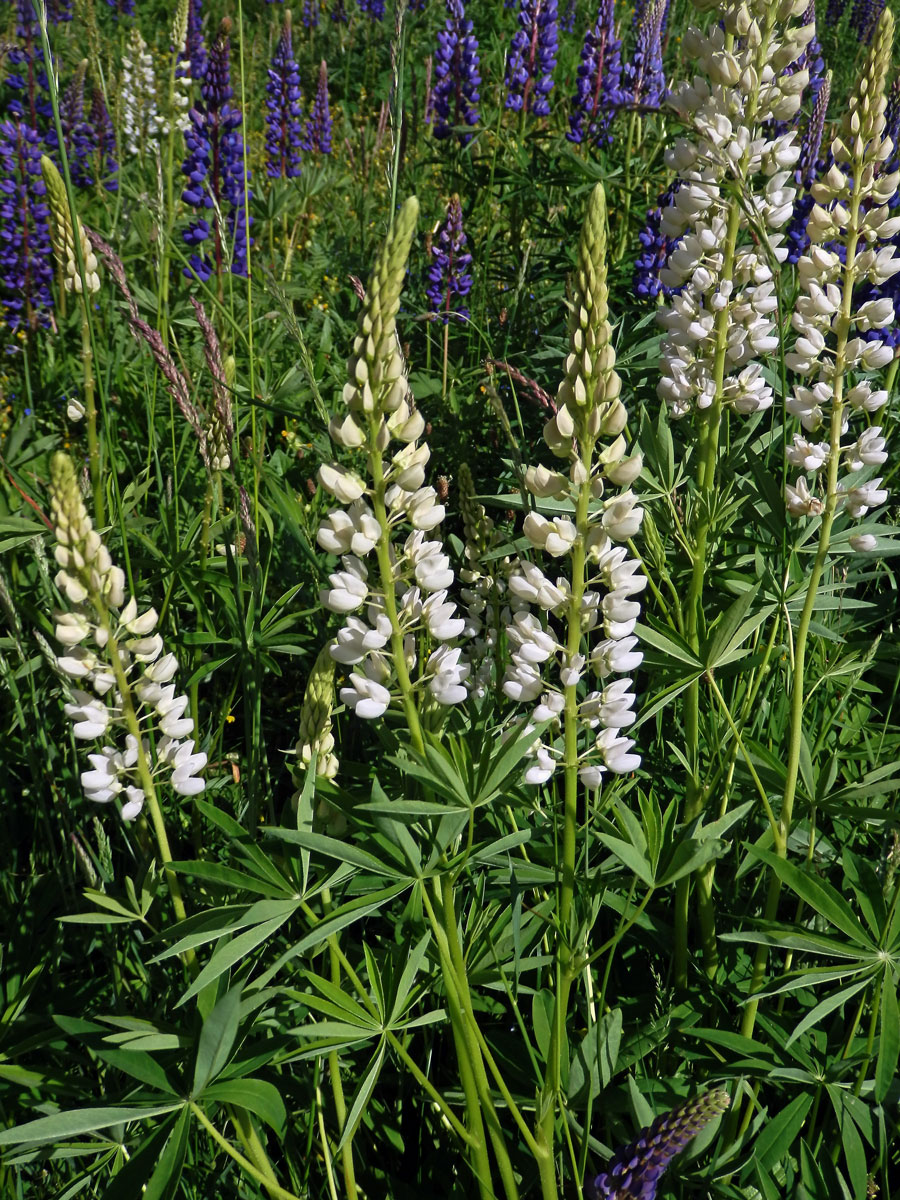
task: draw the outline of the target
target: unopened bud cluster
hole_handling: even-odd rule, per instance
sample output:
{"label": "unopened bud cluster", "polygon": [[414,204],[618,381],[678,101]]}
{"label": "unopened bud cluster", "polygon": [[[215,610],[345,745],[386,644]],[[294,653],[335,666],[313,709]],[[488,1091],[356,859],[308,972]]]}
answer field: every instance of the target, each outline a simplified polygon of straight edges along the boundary
{"label": "unopened bud cluster", "polygon": [[[809,250],[797,263],[801,292],[791,323],[798,336],[786,364],[801,379],[787,399],[786,408],[803,426],[786,453],[791,465],[803,472],[786,489],[787,512],[796,517],[822,514],[828,501],[857,520],[889,497],[877,472],[888,457],[881,425],[869,423],[888,401],[888,394],[871,375],[893,360],[893,346],[877,334],[894,323],[894,306],[890,296],[858,302],[860,286],[878,287],[900,271],[900,258],[890,241],[900,230],[900,217],[891,215],[891,206],[900,182],[900,173],[883,169],[895,154],[893,144],[885,132],[885,81],[891,58],[893,17],[888,9],[882,15],[859,82],[831,149],[834,164],[811,188],[814,203],[807,226]],[[850,540],[857,551],[876,548],[875,536],[863,532]]]}
{"label": "unopened bud cluster", "polygon": [[[165,653],[154,608],[140,614],[133,596],[126,601],[124,572],[113,564],[108,551],[86,512],[71,458],[58,452],[51,461],[51,507],[57,542],[55,556],[60,568],[55,581],[71,608],[54,614],[56,637],[65,650],[56,663],[64,675],[77,682],[71,702],[64,705],[76,738],[90,741],[107,738],[114,727],[126,727],[125,749],[108,744],[88,756],[92,767],[80,776],[86,797],[102,804],[118,799],[124,820],[137,818],[147,797],[139,759],[151,774],[165,776],[175,791],[188,797],[204,790],[204,781],[196,775],[206,763],[206,754],[194,752],[192,718],[184,716],[188,697],[175,695],[174,677],[179,667],[172,653]],[[154,724],[157,734],[152,763],[149,739],[138,740],[125,710],[132,712],[137,722]]]}
{"label": "unopened bud cluster", "polygon": [[[639,766],[640,757],[630,752],[634,742],[621,733],[635,720],[630,674],[643,661],[633,632],[641,606],[635,598],[648,583],[623,543],[638,533],[643,513],[630,486],[641,472],[641,456],[627,454],[624,432],[628,413],[622,403],[609,322],[606,271],[606,209],[603,188],[598,185],[591,197],[580,244],[564,378],[558,390],[556,415],[545,425],[544,438],[553,455],[569,464],[565,472],[534,465],[526,471],[526,485],[537,506],[525,519],[524,531],[535,550],[566,566],[566,573],[550,579],[537,564],[522,559],[509,576],[511,618],[506,632],[512,656],[502,689],[517,702],[540,701],[531,716],[534,723],[550,722],[550,737],[532,746],[534,761],[526,773],[528,783],[545,783],[559,763],[562,715],[576,720],[581,733],[578,772],[586,786],[598,787],[604,770],[624,774]],[[546,677],[549,663],[557,667],[558,681]],[[598,685],[586,684],[592,673]]]}
{"label": "unopened bud cluster", "polygon": [[[318,482],[344,506],[331,510],[318,531],[319,546],[341,558],[341,569],[332,573],[320,599],[328,609],[348,616],[330,651],[337,662],[353,668],[339,697],[362,718],[378,718],[390,706],[398,654],[412,690],[425,688],[440,705],[456,704],[465,698],[468,669],[453,641],[463,632],[464,621],[448,596],[455,576],[441,542],[434,534],[446,512],[424,477],[431,450],[421,438],[425,421],[412,402],[396,330],[396,316],[418,209],[415,198],[403,204],[372,274],[348,367],[349,381],[343,391],[344,412],[332,419],[329,432],[339,447],[366,453],[365,475],[337,464],[321,466]],[[421,641],[433,647],[419,662]]]}
{"label": "unopened bud cluster", "polygon": [[[45,155],[40,160],[51,216],[52,241],[55,255],[63,273],[64,286],[67,291],[83,292],[83,283],[77,260],[75,234],[64,183],[53,161]],[[89,294],[99,291],[100,285],[97,259],[79,218],[76,215],[77,235],[84,267],[84,286]]]}
{"label": "unopened bud cluster", "polygon": [[666,288],[681,290],[659,314],[668,335],[663,343],[660,394],[675,418],[718,404],[747,415],[770,407],[774,395],[763,374],[763,361],[777,349],[777,290],[771,262],[783,262],[787,252],[782,231],[792,214],[795,195],[792,174],[800,152],[795,129],[779,135],[773,132],[797,113],[809,77],[805,66],[787,73],[816,33],[814,23],[798,24],[808,0],[731,0],[705,32],[690,28],[681,48],[696,61],[700,74],[672,90],[671,101],[693,134],[676,140],[666,151],[666,162],[682,181],[661,217],[661,231],[668,239],[681,239],[659,276]]}

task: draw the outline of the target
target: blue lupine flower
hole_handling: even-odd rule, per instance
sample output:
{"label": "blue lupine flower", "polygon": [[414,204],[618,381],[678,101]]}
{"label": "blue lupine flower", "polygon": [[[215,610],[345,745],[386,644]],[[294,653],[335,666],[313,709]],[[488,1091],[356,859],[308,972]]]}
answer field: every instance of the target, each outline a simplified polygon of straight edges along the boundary
{"label": "blue lupine flower", "polygon": [[184,64],[187,64],[191,81],[201,81],[206,71],[208,56],[202,29],[202,0],[189,0],[187,29],[184,47],[179,48],[179,67],[176,71],[177,78],[185,75]]}
{"label": "blue lupine flower", "polygon": [[609,140],[608,129],[615,110],[623,104],[622,81],[621,40],[616,36],[615,21],[615,0],[601,0],[596,24],[586,32],[577,78],[576,90],[569,119],[570,129],[566,136],[571,142],[580,143],[585,140],[595,143]]}
{"label": "blue lupine flower", "polygon": [[652,109],[660,106],[666,94],[666,89],[662,55],[662,31],[668,14],[669,0],[648,0],[643,10],[637,29],[635,46],[631,62],[623,67],[622,89],[629,104]]}
{"label": "blue lupine flower", "polygon": [[794,203],[792,215],[785,231],[788,252],[786,261],[796,264],[809,248],[810,240],[806,231],[808,221],[814,202],[810,189],[815,181],[831,164],[832,159],[829,153],[827,164],[819,158],[824,129],[825,117],[830,98],[830,82],[826,76],[819,89],[813,109],[801,141],[801,151],[795,171],[795,180],[798,190]]}
{"label": "blue lupine flower", "polygon": [[53,119],[53,115],[39,26],[32,0],[16,0],[17,18],[16,33],[21,42],[10,49],[8,59],[11,69],[5,80],[14,93],[7,106],[10,114],[24,120],[32,130],[42,131],[47,150],[55,150],[58,144]]}
{"label": "blue lupine flower", "polygon": [[84,188],[93,185],[93,159],[96,149],[95,131],[84,110],[84,83],[87,60],[84,60],[65,89],[60,100],[60,121],[63,131],[72,182],[75,187]]}
{"label": "blue lupine flower", "polygon": [[107,4],[113,9],[117,20],[124,16],[133,16],[135,9],[135,0],[107,0]]}
{"label": "blue lupine flower", "polygon": [[722,1114],[730,1103],[730,1097],[724,1091],[716,1090],[681,1105],[656,1119],[649,1127],[645,1128],[634,1142],[617,1150],[607,1169],[599,1174],[586,1188],[587,1200],[655,1200],[659,1181],[673,1158],[711,1121]]}
{"label": "blue lupine flower", "polygon": [[94,131],[97,163],[97,176],[107,191],[114,193],[118,191],[118,165],[116,154],[115,129],[101,90],[95,86],[92,90],[92,100],[90,114],[90,122]]}
{"label": "blue lupine flower", "polygon": [[448,138],[456,130],[461,143],[467,144],[473,136],[462,127],[475,125],[478,120],[479,87],[480,83],[478,44],[472,33],[473,23],[466,18],[464,0],[447,0],[447,18],[444,30],[438,32],[438,46],[434,59],[435,83],[432,95],[435,138]]}
{"label": "blue lupine flower", "polygon": [[855,0],[854,6],[851,12],[849,26],[857,35],[861,43],[868,44],[870,41],[881,14],[885,7],[886,0]]}
{"label": "blue lupine flower", "polygon": [[332,119],[330,114],[328,90],[327,64],[323,59],[320,64],[317,91],[307,123],[305,142],[305,149],[311,152],[321,154],[330,154],[332,150]]}
{"label": "blue lupine flower", "polygon": [[[181,169],[189,181],[182,194],[185,202],[196,208],[213,212],[212,224],[204,217],[197,218],[182,235],[190,246],[202,247],[212,237],[213,258],[194,252],[184,273],[207,281],[213,273],[220,277],[226,266],[226,249],[222,242],[222,222],[231,238],[231,269],[234,274],[246,275],[248,236],[245,218],[245,183],[240,110],[229,104],[232,94],[230,82],[229,49],[230,20],[225,18],[210,52],[201,88],[202,105],[191,109],[185,139],[188,155]],[[223,221],[214,219],[217,211]]]}
{"label": "blue lupine flower", "polygon": [[467,240],[463,229],[461,204],[458,196],[454,195],[449,202],[446,218],[432,244],[431,251],[433,261],[428,273],[429,285],[426,290],[426,296],[433,312],[446,324],[452,315],[461,320],[469,316],[469,310],[456,302],[467,296],[472,286],[472,276],[467,273],[472,263],[472,256],[466,252]]}
{"label": "blue lupine flower", "polygon": [[642,249],[635,262],[633,278],[633,290],[640,298],[654,299],[661,293],[667,297],[681,290],[667,287],[660,281],[660,273],[674,250],[681,242],[681,238],[670,239],[661,230],[662,211],[670,206],[682,182],[677,179],[659,198],[658,207],[647,212],[647,224],[638,236]]}
{"label": "blue lupine flower", "polygon": [[268,72],[268,81],[266,85],[266,124],[267,174],[272,178],[294,178],[301,173],[300,153],[303,142],[301,124],[301,94],[299,70],[293,53],[290,14],[289,9],[285,15],[282,32]]}
{"label": "blue lupine flower", "polygon": [[577,14],[577,0],[568,0],[565,11],[560,21],[560,28],[565,32],[569,34],[574,32]]}
{"label": "blue lupine flower", "polygon": [[847,0],[829,0],[826,11],[825,22],[827,26],[832,27],[838,24],[846,8]]}
{"label": "blue lupine flower", "polygon": [[319,0],[304,0],[304,4],[302,12],[302,21],[304,26],[310,29],[317,28],[319,24]]}
{"label": "blue lupine flower", "polygon": [[385,0],[358,0],[358,5],[361,11],[367,14],[372,21],[380,21],[383,19],[385,10]]}
{"label": "blue lupine flower", "polygon": [[333,0],[330,13],[331,19],[334,23],[347,24],[349,20],[344,0]]}
{"label": "blue lupine flower", "polygon": [[14,330],[23,327],[31,330],[48,323],[48,315],[53,306],[50,285],[53,276],[52,255],[46,190],[41,170],[42,140],[40,133],[18,120],[7,120],[0,124],[0,302],[7,325]]}
{"label": "blue lupine flower", "polygon": [[550,111],[548,97],[554,85],[553,74],[556,64],[558,44],[557,0],[520,0],[518,18],[519,28],[513,36],[507,61],[505,82],[507,90],[506,107],[515,111],[525,111],[537,116],[548,116]]}

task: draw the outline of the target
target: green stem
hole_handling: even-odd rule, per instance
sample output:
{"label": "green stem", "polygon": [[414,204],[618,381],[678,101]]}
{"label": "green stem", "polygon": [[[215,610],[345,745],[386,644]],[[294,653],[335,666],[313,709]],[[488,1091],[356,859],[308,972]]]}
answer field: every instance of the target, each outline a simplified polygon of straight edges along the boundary
{"label": "green stem", "polygon": [[190,1109],[199,1122],[207,1131],[214,1141],[248,1174],[264,1187],[274,1200],[302,1200],[293,1193],[283,1188],[270,1179],[247,1158],[234,1148],[231,1144],[215,1127],[206,1115],[202,1108],[194,1101],[189,1101]]}
{"label": "green stem", "polygon": [[81,293],[81,327],[84,400],[87,426],[88,458],[94,508],[95,524],[101,528],[105,525],[105,510],[98,437],[92,343],[86,297]]}

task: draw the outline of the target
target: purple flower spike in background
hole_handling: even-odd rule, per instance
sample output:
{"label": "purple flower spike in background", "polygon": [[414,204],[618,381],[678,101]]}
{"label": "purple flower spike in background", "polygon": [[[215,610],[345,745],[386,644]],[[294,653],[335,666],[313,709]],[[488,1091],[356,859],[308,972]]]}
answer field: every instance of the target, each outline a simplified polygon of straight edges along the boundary
{"label": "purple flower spike in background", "polygon": [[31,128],[43,132],[47,149],[54,150],[57,146],[48,80],[40,37],[40,31],[32,0],[17,0],[16,9],[17,13],[16,34],[20,42],[9,50],[8,60],[11,68],[5,82],[14,93],[7,106],[10,114],[24,119]]}
{"label": "purple flower spike in background", "polygon": [[569,119],[570,130],[566,135],[569,141],[576,143],[609,141],[608,127],[615,110],[623,104],[622,80],[621,41],[616,35],[615,20],[615,0],[601,0],[596,24],[586,32],[579,66],[576,90]]}
{"label": "purple flower spike in background", "polygon": [[330,154],[332,150],[332,120],[329,106],[327,65],[324,59],[320,63],[317,91],[307,124],[305,146],[308,151],[319,154]]}
{"label": "purple flower spike in background", "polygon": [[850,29],[856,33],[861,43],[868,45],[885,5],[886,0],[855,0],[850,19]]}
{"label": "purple flower spike in background", "polygon": [[319,0],[304,0],[302,19],[303,23],[306,28],[317,28],[319,24]]}
{"label": "purple flower spike in background", "polygon": [[826,11],[825,20],[826,25],[830,27],[836,26],[842,17],[847,5],[847,0],[829,0]]}
{"label": "purple flower spike in background", "polygon": [[669,207],[681,185],[681,181],[676,179],[670,187],[660,196],[658,207],[647,212],[647,226],[638,234],[642,249],[636,261],[633,279],[633,289],[636,295],[644,299],[654,299],[661,293],[668,298],[680,289],[670,289],[660,281],[660,273],[674,249],[680,244],[682,238],[670,239],[661,230],[662,211]]}
{"label": "purple flower spike in background", "polygon": [[556,65],[558,42],[557,0],[520,0],[518,18],[519,28],[511,40],[505,80],[507,90],[506,107],[515,111],[525,111],[537,116],[548,116],[550,111],[548,97],[553,87],[553,72]]}
{"label": "purple flower spike in background", "polygon": [[245,217],[245,193],[241,112],[228,103],[231,97],[229,54],[230,19],[225,18],[211,50],[201,89],[203,104],[190,110],[185,139],[188,155],[181,169],[189,181],[182,194],[185,202],[209,213],[210,219],[199,217],[183,234],[188,245],[200,246],[212,237],[213,259],[196,252],[192,256],[184,274],[207,281],[214,272],[220,281],[227,264],[227,249],[222,240],[223,225],[231,240],[231,269],[234,274],[246,275],[248,239]]}
{"label": "purple flower spike in background", "polygon": [[830,81],[826,78],[820,86],[812,112],[801,141],[801,153],[793,176],[798,187],[791,218],[786,230],[786,239],[788,247],[787,261],[796,265],[809,248],[810,240],[807,231],[807,225],[814,203],[810,190],[814,182],[826,170],[826,164],[819,156],[823,135],[825,118],[830,98]]}
{"label": "purple flower spike in background", "polygon": [[0,304],[6,324],[13,330],[23,327],[32,330],[47,323],[52,304],[50,285],[53,275],[52,258],[46,190],[41,170],[42,141],[39,133],[18,120],[0,123]]}
{"label": "purple flower spike in background", "polygon": [[207,52],[203,35],[202,24],[202,0],[190,0],[188,7],[188,21],[185,45],[181,50],[179,57],[180,62],[189,64],[190,78],[194,81],[200,81],[205,74],[207,63]]}
{"label": "purple flower spike in background", "polygon": [[385,4],[384,0],[358,0],[358,5],[361,11],[368,14],[372,21],[380,21],[384,18]]}
{"label": "purple flower spike in background", "polygon": [[130,17],[134,15],[135,7],[135,0],[107,0],[107,4],[112,8],[117,20],[124,16]]}
{"label": "purple flower spike in background", "polygon": [[567,0],[566,9],[560,21],[560,26],[563,31],[569,34],[574,32],[577,15],[577,5],[576,0]]}
{"label": "purple flower spike in background", "polygon": [[286,179],[297,177],[301,171],[300,153],[303,142],[301,124],[301,93],[299,72],[292,48],[291,11],[286,9],[281,35],[268,72],[266,88],[267,163],[266,168],[269,177]]}
{"label": "purple flower spike in background", "polygon": [[669,0],[647,0],[637,28],[636,41],[632,61],[623,68],[623,90],[627,104],[653,109],[660,106],[666,94],[666,88],[662,57],[662,34],[668,15]]}
{"label": "purple flower spike in background", "polygon": [[634,1142],[616,1151],[607,1169],[599,1174],[585,1189],[586,1200],[655,1200],[659,1181],[673,1158],[710,1122],[722,1114],[730,1105],[730,1098],[724,1091],[715,1090],[679,1106],[656,1119],[649,1127],[645,1128]]}
{"label": "purple flower spike in background", "polygon": [[94,132],[97,167],[97,177],[107,191],[118,192],[118,165],[116,153],[115,129],[101,90],[95,86],[92,90],[92,100],[90,114],[90,122]]}
{"label": "purple flower spike in background", "polygon": [[86,119],[84,109],[84,86],[87,60],[83,60],[62,95],[60,102],[60,118],[69,164],[72,182],[76,187],[83,188],[91,186],[94,181],[92,160],[96,150],[95,131],[90,121]]}
{"label": "purple flower spike in background", "polygon": [[444,30],[438,32],[438,47],[434,57],[435,84],[432,96],[432,109],[434,117],[434,136],[439,139],[450,137],[456,127],[461,142],[466,145],[473,137],[461,127],[475,125],[478,120],[479,87],[480,83],[478,44],[472,33],[472,22],[466,18],[463,0],[447,0],[447,19]]}
{"label": "purple flower spike in background", "polygon": [[431,251],[433,261],[428,273],[429,285],[425,292],[431,309],[446,325],[452,315],[461,320],[469,316],[468,309],[456,303],[467,296],[472,286],[472,277],[467,273],[472,263],[472,256],[466,252],[467,239],[463,230],[461,204],[458,196],[454,195],[448,204],[447,217],[433,241]]}

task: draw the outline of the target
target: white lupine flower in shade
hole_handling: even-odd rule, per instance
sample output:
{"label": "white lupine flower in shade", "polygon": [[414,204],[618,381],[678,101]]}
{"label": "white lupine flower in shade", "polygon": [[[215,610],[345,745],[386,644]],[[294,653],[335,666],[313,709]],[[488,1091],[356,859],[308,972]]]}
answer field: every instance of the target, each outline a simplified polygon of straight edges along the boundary
{"label": "white lupine flower in shade", "polygon": [[383,649],[390,639],[391,627],[389,619],[382,613],[375,618],[374,629],[358,617],[350,617],[337,635],[330,648],[331,657],[336,661],[346,665],[355,665],[362,661],[369,652]]}
{"label": "white lupine flower in shade", "polygon": [[374,719],[381,716],[386,712],[391,700],[391,695],[388,689],[381,684],[359,673],[351,672],[349,679],[351,686],[340,689],[340,697],[343,702],[353,709],[357,716],[367,719]]}
{"label": "white lupine flower in shade", "polygon": [[441,590],[429,596],[422,606],[422,613],[429,631],[434,638],[441,641],[449,641],[462,635],[465,622],[462,618],[455,617],[456,603],[447,600],[447,590]]}
{"label": "white lupine flower in shade", "polygon": [[415,530],[428,531],[433,529],[443,521],[445,514],[445,507],[437,502],[437,495],[433,487],[423,487],[408,496],[405,505],[405,511],[410,523]]}
{"label": "white lupine flower in shade", "polygon": [[628,753],[635,744],[633,739],[619,736],[617,730],[613,728],[608,728],[603,730],[597,735],[595,743],[597,749],[602,755],[606,766],[613,774],[628,774],[638,769],[641,761],[639,755]]}
{"label": "white lupine flower in shade", "polygon": [[852,549],[856,552],[860,552],[873,551],[877,549],[877,540],[875,536],[870,534],[857,534],[849,538],[849,543]]}
{"label": "white lupine flower in shade", "polygon": [[565,688],[576,687],[581,678],[585,664],[585,656],[580,654],[569,656],[564,666],[561,667],[559,673],[561,685]]}
{"label": "white lupine flower in shade", "polygon": [[792,445],[786,449],[786,456],[788,461],[795,466],[811,472],[819,471],[827,463],[830,453],[830,446],[829,442],[811,443],[800,435],[795,434]]}
{"label": "white lupine flower in shade", "polygon": [[157,87],[152,58],[138,29],[133,29],[130,35],[128,45],[122,59],[122,76],[118,94],[122,135],[130,155],[140,154],[156,145],[164,126],[159,116],[157,98]]}
{"label": "white lupine flower in shade", "polygon": [[887,461],[886,440],[881,436],[881,427],[873,426],[865,430],[853,445],[844,448],[843,451],[848,471],[855,472],[866,466],[878,466]]}
{"label": "white lupine flower in shade", "polygon": [[624,541],[634,537],[640,527],[643,517],[643,509],[638,506],[637,497],[629,490],[619,496],[612,497],[605,502],[603,515],[601,519],[602,525],[610,537],[618,541]]}
{"label": "white lupine flower in shade", "polygon": [[548,721],[557,721],[562,713],[564,708],[565,700],[563,694],[556,692],[547,692],[541,696],[540,702],[532,714],[534,722],[541,723]]}
{"label": "white lupine flower in shade", "polygon": [[824,507],[823,502],[809,491],[807,482],[802,476],[797,479],[796,485],[785,485],[785,499],[788,512],[793,516],[813,516],[820,515]]}
{"label": "white lupine flower in shade", "polygon": [[602,680],[613,674],[630,674],[638,668],[643,660],[643,653],[635,650],[639,640],[634,636],[627,636],[620,639],[606,639],[595,646],[591,654],[591,664]]}
{"label": "white lupine flower in shade", "polygon": [[183,741],[162,739],[158,750],[159,760],[173,768],[170,781],[173,788],[179,795],[192,796],[201,793],[205,787],[204,781],[196,774],[206,766],[208,756],[203,752],[194,752],[194,740]]}
{"label": "white lupine flower in shade", "polygon": [[[56,582],[77,607],[72,613],[55,613],[57,635],[69,653],[57,660],[61,671],[92,690],[73,690],[73,702],[64,706],[76,737],[91,740],[109,736],[114,727],[126,728],[124,753],[112,744],[88,756],[91,767],[80,776],[86,798],[101,803],[117,800],[123,820],[135,820],[152,794],[144,790],[142,767],[154,778],[164,776],[176,791],[181,790],[182,776],[177,770],[190,759],[190,776],[205,763],[205,755],[193,755],[193,745],[179,757],[180,739],[193,731],[193,719],[184,716],[188,697],[175,695],[173,679],[178,665],[174,655],[164,653],[163,637],[156,630],[159,614],[151,607],[140,613],[135,597],[124,600],[124,574],[116,567],[87,515],[71,460],[59,453],[51,460],[51,505],[57,537],[55,556],[61,568]],[[161,735],[154,752],[149,739],[139,740],[134,731],[151,721]],[[194,794],[205,788],[202,779],[192,777],[182,794]]]}
{"label": "white lupine flower in shade", "polygon": [[540,673],[534,665],[520,658],[514,654],[502,685],[503,692],[511,699],[517,702],[526,702],[536,699],[541,693],[543,689],[543,681]]}
{"label": "white lupine flower in shade", "polygon": [[356,474],[336,465],[323,464],[319,469],[318,476],[320,484],[339,501],[349,504],[361,497],[365,491],[365,484]]}
{"label": "white lupine flower in shade", "polygon": [[542,550],[554,557],[561,557],[569,553],[577,537],[577,529],[572,521],[562,518],[549,520],[532,511],[525,519],[523,530],[534,547]]}
{"label": "white lupine flower in shade", "polygon": [[560,588],[549,581],[538,567],[531,563],[520,562],[517,570],[511,575],[509,581],[509,588],[513,595],[529,603],[535,604],[549,613],[560,607],[565,601],[565,594]]}
{"label": "white lupine flower in shade", "polygon": [[546,661],[559,648],[555,638],[543,628],[537,618],[532,613],[520,612],[514,614],[512,622],[507,628],[507,637],[516,657],[522,661],[534,664]]}
{"label": "white lupine flower in shade", "polygon": [[524,781],[529,784],[540,785],[548,781],[556,769],[557,762],[548,747],[539,742],[536,749],[531,749],[534,756],[532,764],[525,770]]}
{"label": "white lupine flower in shade", "polygon": [[332,510],[323,521],[317,533],[317,542],[326,552],[337,555],[341,555],[350,552],[355,527],[349,515],[343,510]]}

